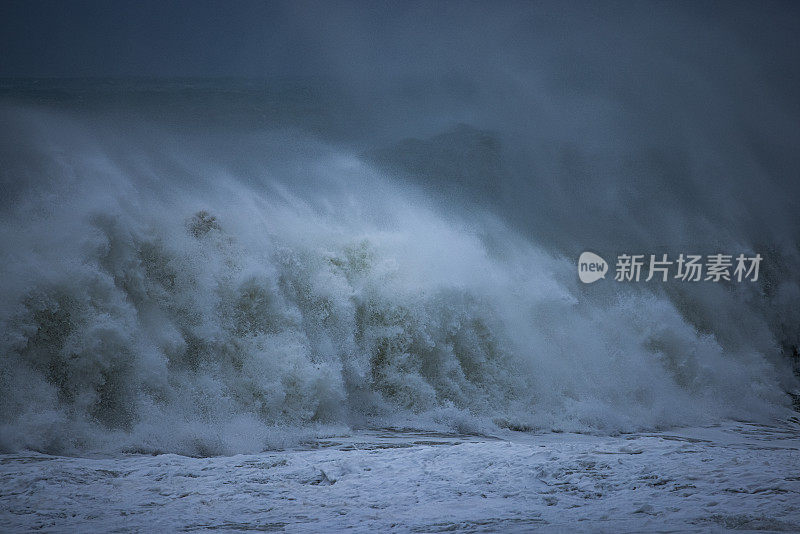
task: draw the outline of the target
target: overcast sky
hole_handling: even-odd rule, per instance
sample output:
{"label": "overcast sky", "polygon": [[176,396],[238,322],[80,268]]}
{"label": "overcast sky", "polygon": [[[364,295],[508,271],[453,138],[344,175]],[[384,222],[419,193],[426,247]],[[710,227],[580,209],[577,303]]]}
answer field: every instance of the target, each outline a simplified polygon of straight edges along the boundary
{"label": "overcast sky", "polygon": [[722,26],[743,42],[763,52],[763,61],[774,62],[786,71],[798,56],[798,4],[784,3],[609,2],[537,3],[526,2],[390,3],[368,2],[331,3],[197,0],[190,1],[142,0],[123,2],[84,0],[4,0],[0,6],[0,76],[249,76],[322,75],[362,68],[401,72],[416,69],[479,69],[488,62],[502,61],[509,51],[535,56],[544,39],[565,49],[644,49],[690,43],[699,51],[719,42],[705,42],[710,25],[716,36]]}
{"label": "overcast sky", "polygon": [[300,51],[287,49],[291,43],[299,41],[289,21],[293,18],[285,5],[251,0],[229,2],[142,0],[123,2],[78,0],[30,1],[3,2],[0,8],[0,36],[3,52],[0,56],[0,73],[5,76],[190,76],[265,75],[271,72],[291,70],[291,65],[283,62],[291,56],[296,57]]}

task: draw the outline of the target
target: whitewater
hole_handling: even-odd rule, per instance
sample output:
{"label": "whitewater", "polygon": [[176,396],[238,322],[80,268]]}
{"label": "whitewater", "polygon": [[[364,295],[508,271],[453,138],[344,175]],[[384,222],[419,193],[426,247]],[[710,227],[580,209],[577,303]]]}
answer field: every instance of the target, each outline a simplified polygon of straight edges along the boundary
{"label": "whitewater", "polygon": [[[587,287],[578,282],[575,247],[609,250],[596,228],[587,227],[585,243],[567,226],[559,237],[541,214],[541,236],[500,204],[503,198],[467,184],[450,189],[425,176],[495,172],[501,143],[515,144],[502,134],[457,123],[422,141],[372,144],[335,138],[339,130],[282,118],[295,96],[265,105],[260,88],[179,84],[106,88],[85,81],[63,93],[7,86],[1,116],[4,200],[0,214],[0,481],[0,528],[59,530],[309,530],[525,531],[541,527],[598,530],[800,529],[800,424],[791,402],[798,389],[790,349],[797,338],[798,250],[790,240],[771,247],[720,225],[717,245],[735,252],[761,252],[770,264],[759,283],[682,287],[602,282]],[[270,115],[269,128],[240,123],[243,116],[217,106],[221,98]],[[648,238],[636,229],[618,236],[618,247],[643,244]],[[162,118],[162,101],[198,99]],[[589,194],[585,210],[603,204]],[[223,116],[196,119],[211,108]],[[674,240],[670,250],[693,242]]]}

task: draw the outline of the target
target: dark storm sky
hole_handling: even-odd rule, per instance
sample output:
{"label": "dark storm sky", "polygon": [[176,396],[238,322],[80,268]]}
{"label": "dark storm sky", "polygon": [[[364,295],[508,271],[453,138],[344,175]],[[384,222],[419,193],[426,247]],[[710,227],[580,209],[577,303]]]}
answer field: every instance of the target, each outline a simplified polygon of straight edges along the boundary
{"label": "dark storm sky", "polygon": [[0,40],[3,52],[0,56],[0,76],[258,76],[295,71],[297,58],[313,59],[301,46],[303,39],[293,21],[297,19],[290,6],[251,0],[230,2],[142,0],[123,2],[81,0],[23,1],[2,2],[0,9]]}
{"label": "dark storm sky", "polygon": [[[11,0],[0,3],[0,77],[173,76],[234,76],[257,77],[330,74],[340,62],[375,60],[375,54],[385,52],[396,57],[412,54],[424,32],[428,38],[442,32],[463,30],[465,39],[486,12],[498,11],[489,5],[474,4],[466,11],[456,4],[420,4],[357,2],[271,2],[260,0],[138,0],[134,1],[84,0]],[[509,5],[499,11],[509,11]]]}
{"label": "dark storm sky", "polygon": [[676,46],[703,54],[712,46],[726,60],[719,35],[727,34],[756,51],[761,61],[794,75],[798,49],[798,7],[791,3],[601,2],[595,3],[489,2],[343,3],[307,2],[138,0],[126,2],[83,0],[6,0],[0,3],[0,77],[169,76],[250,76],[257,77],[351,73],[371,75],[371,68],[387,72],[475,71],[522,56],[534,62],[541,57],[542,42],[568,52],[578,50],[614,56],[616,48],[645,50]]}

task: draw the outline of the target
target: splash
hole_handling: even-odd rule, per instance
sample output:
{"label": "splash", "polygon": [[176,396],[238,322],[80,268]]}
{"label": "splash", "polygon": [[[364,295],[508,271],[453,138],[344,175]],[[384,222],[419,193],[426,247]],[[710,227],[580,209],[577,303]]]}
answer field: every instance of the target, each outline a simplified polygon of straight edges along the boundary
{"label": "splash", "polygon": [[4,118],[17,122],[34,154],[14,169],[36,169],[2,209],[1,249],[0,446],[7,451],[27,449],[58,453],[138,451],[202,455],[254,452],[345,427],[400,426],[489,433],[498,429],[615,432],[712,422],[725,418],[766,419],[786,414],[789,371],[774,341],[726,346],[715,331],[698,329],[691,312],[664,295],[644,291],[590,292],[578,285],[573,261],[526,238],[489,210],[470,210],[469,218],[434,201],[420,188],[377,169],[348,151],[292,133],[225,134],[238,166],[217,164],[203,157],[203,146],[219,138],[208,134],[180,137],[134,124],[109,130],[61,114],[8,108]]}

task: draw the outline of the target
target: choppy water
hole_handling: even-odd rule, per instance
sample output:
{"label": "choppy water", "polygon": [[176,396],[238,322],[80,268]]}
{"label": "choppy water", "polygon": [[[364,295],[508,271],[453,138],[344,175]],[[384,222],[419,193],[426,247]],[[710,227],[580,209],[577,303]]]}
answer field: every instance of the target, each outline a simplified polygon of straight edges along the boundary
{"label": "choppy water", "polygon": [[126,455],[110,458],[65,458],[32,453],[0,455],[0,528],[11,531],[88,529],[99,531],[133,532],[153,529],[175,531],[289,531],[293,532],[397,530],[415,532],[528,532],[539,529],[590,532],[644,531],[721,532],[732,530],[790,532],[800,529],[800,512],[797,505],[800,488],[800,437],[796,423],[777,426],[740,423],[613,436],[501,432],[497,437],[391,429],[345,432],[268,453],[197,459],[170,454],[154,456]]}

